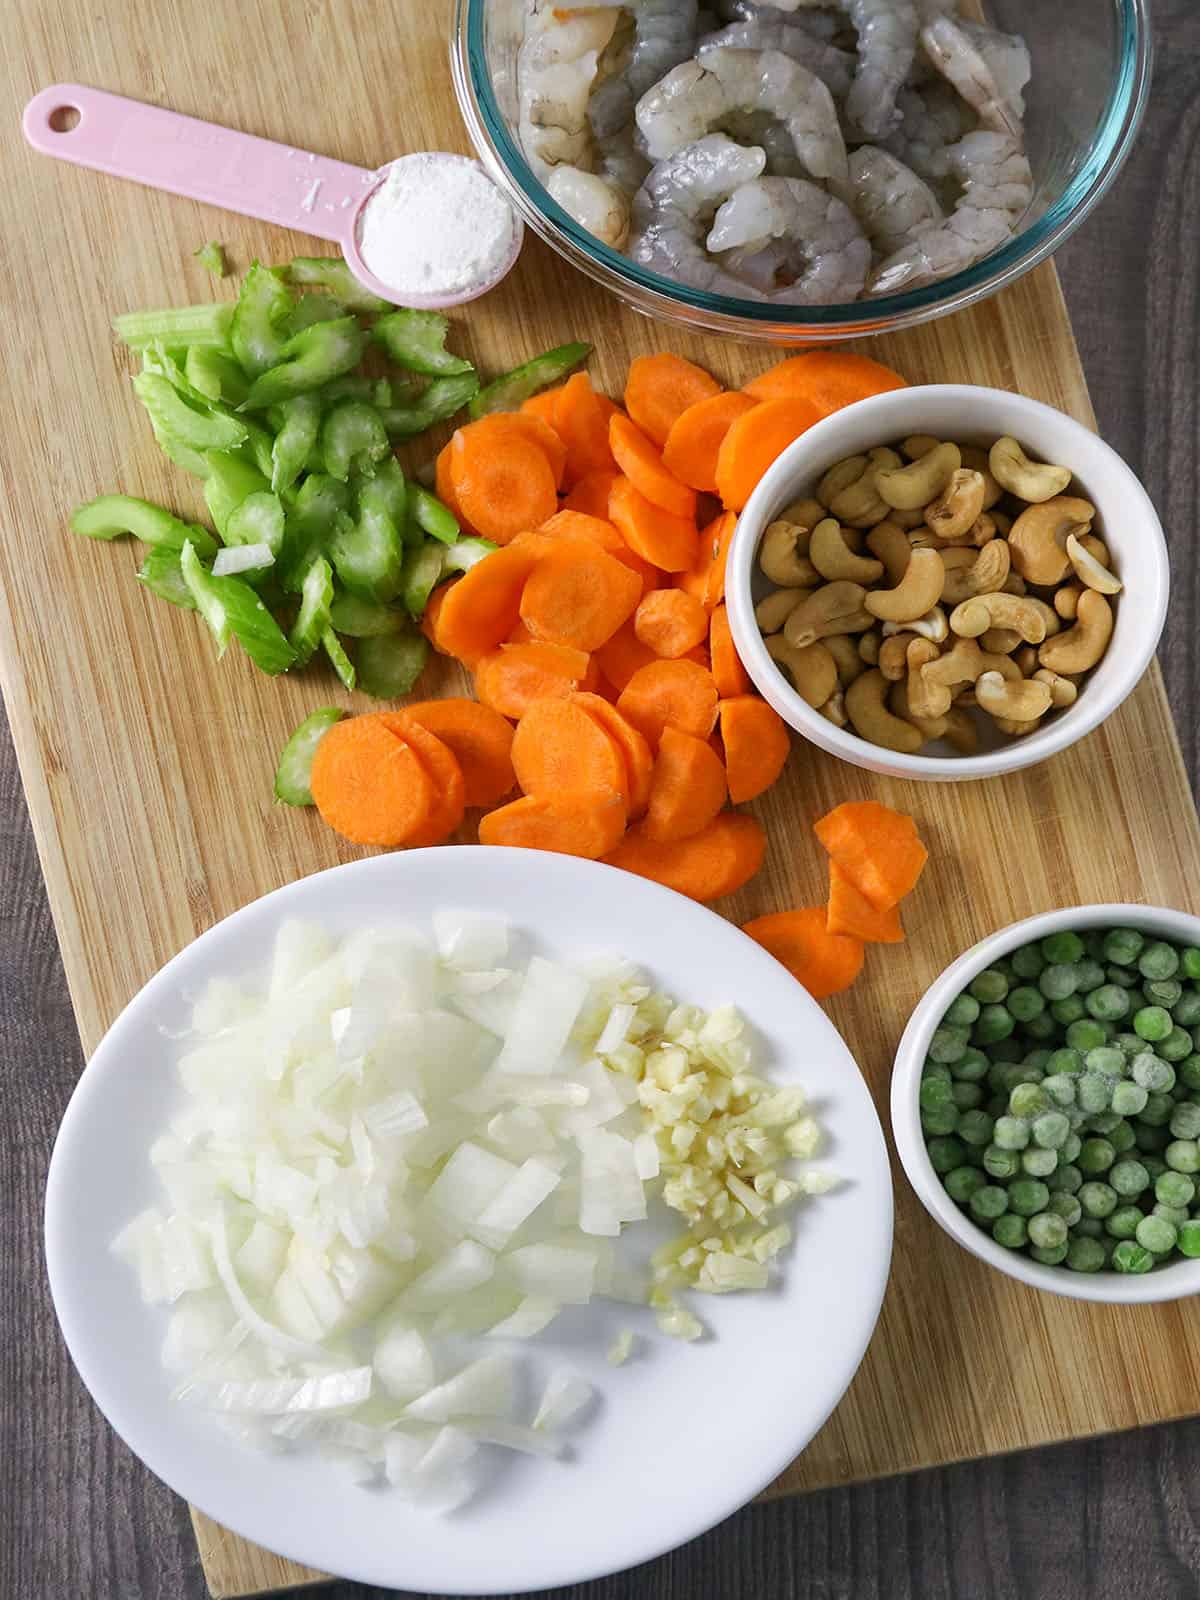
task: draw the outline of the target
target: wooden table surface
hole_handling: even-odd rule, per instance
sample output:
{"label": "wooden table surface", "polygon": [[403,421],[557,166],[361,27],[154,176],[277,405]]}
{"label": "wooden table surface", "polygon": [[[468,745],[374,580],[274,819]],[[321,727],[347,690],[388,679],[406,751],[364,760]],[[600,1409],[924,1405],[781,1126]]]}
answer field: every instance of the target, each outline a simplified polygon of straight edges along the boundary
{"label": "wooden table surface", "polygon": [[[746,1509],[695,1543],[635,1572],[554,1594],[561,1600],[707,1600],[943,1600],[1110,1600],[1200,1597],[1200,1421]],[[0,1144],[0,1600],[199,1600],[206,1594],[186,1507],[132,1458],[99,1417],[69,1364],[50,1309],[41,1256],[41,1191],[54,1132],[82,1061],[13,754],[5,730],[0,748]],[[1200,639],[1189,615],[1200,594],[1190,558],[1200,531],[1200,429],[1194,380],[1200,337],[1200,9],[1194,0],[1155,0],[1159,63],[1147,122],[1137,149],[1111,197],[1057,258],[1101,429],[1141,475],[1162,514],[1174,554],[1174,595],[1161,659],[1193,787],[1200,781]],[[342,1583],[320,1592],[341,1600],[385,1593]],[[9,285],[3,293],[36,293],[36,285]]]}

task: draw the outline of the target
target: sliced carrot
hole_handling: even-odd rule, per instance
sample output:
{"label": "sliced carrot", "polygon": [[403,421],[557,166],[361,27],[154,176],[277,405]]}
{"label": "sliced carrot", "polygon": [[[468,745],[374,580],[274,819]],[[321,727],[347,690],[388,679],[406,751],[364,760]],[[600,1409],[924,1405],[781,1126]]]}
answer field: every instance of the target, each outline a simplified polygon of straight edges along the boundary
{"label": "sliced carrot", "polygon": [[525,583],[547,546],[547,541],[533,538],[486,556],[447,589],[445,599],[440,603],[436,621],[436,647],[469,665],[499,645],[509,635],[519,619],[521,596]]}
{"label": "sliced carrot", "polygon": [[585,683],[589,665],[587,653],[559,644],[531,640],[527,643],[507,644],[479,659],[474,668],[475,691],[482,704],[504,717],[519,719],[536,700],[550,698],[565,699]]}
{"label": "sliced carrot", "polygon": [[813,825],[819,841],[859,891],[878,912],[896,905],[915,886],[929,854],[919,839],[913,818],[874,801],[859,801],[841,804]]}
{"label": "sliced carrot", "polygon": [[836,862],[830,861],[830,889],[827,910],[827,929],[832,934],[848,935],[865,942],[893,944],[903,942],[905,937],[898,910],[894,907],[881,911],[875,909]]}
{"label": "sliced carrot", "polygon": [[734,390],[711,395],[690,406],[676,418],[662,448],[663,464],[676,478],[697,491],[712,494],[717,493],[716,466],[721,445],[728,430],[737,419],[757,403],[751,395]]}
{"label": "sliced carrot", "polygon": [[721,810],[726,798],[725,767],[707,742],[668,726],[663,729],[653,770],[651,789],[643,831],[646,837],[661,842],[673,842],[690,837],[708,826]]}
{"label": "sliced carrot", "polygon": [[766,838],[761,822],[747,814],[725,811],[706,828],[688,838],[670,844],[648,838],[641,825],[629,830],[617,848],[605,858],[607,863],[652,880],[706,904],[740,888],[759,870],[765,854]]}
{"label": "sliced carrot", "polygon": [[678,417],[691,406],[720,392],[721,386],[711,375],[692,363],[672,353],[664,352],[637,358],[630,363],[624,392],[625,408],[638,427],[661,449]]}
{"label": "sliced carrot", "polygon": [[524,587],[520,615],[534,637],[589,651],[605,643],[633,612],[642,594],[639,576],[590,540],[567,540],[557,544],[535,567]]}
{"label": "sliced carrot", "polygon": [[752,684],[737,654],[728,622],[726,607],[722,603],[712,610],[709,635],[709,647],[712,673],[720,698],[724,700],[748,694],[751,690]]}
{"label": "sliced carrot", "polygon": [[457,500],[450,473],[450,446],[449,441],[435,458],[435,487],[438,498],[452,511],[466,534],[477,534],[478,530],[470,524]]}
{"label": "sliced carrot", "polygon": [[505,545],[518,533],[538,527],[558,509],[554,471],[546,452],[527,432],[485,425],[501,421],[500,413],[458,429],[450,441],[449,477],[456,503],[479,534]]}
{"label": "sliced carrot", "polygon": [[637,639],[632,617],[596,652],[595,658],[603,675],[619,694],[626,686],[639,669],[659,658]]}
{"label": "sliced carrot", "polygon": [[595,860],[612,852],[625,832],[625,807],[621,796],[613,791],[600,792],[576,790],[553,794],[525,796],[485,815],[479,823],[479,843],[484,844],[546,850]]}
{"label": "sliced carrot", "polygon": [[519,408],[519,414],[533,416],[553,427],[558,396],[563,386],[558,385],[550,389],[541,392],[524,401]]}
{"label": "sliced carrot", "polygon": [[744,392],[760,400],[801,397],[813,400],[825,415],[868,397],[907,386],[906,380],[893,370],[867,357],[848,352],[817,350],[783,360],[744,386]]}
{"label": "sliced carrot", "polygon": [[535,701],[522,716],[513,740],[512,758],[519,785],[526,794],[547,795],[570,790],[617,791],[629,807],[629,780],[623,755],[610,735],[584,708],[569,700],[544,699]]}
{"label": "sliced carrot", "polygon": [[440,641],[438,631],[438,623],[442,607],[453,584],[443,583],[434,589],[427,602],[419,624],[421,631],[435,650],[443,654],[448,654]]}
{"label": "sliced carrot", "polygon": [[846,990],[858,976],[863,964],[864,948],[861,940],[827,932],[825,907],[806,907],[763,916],[744,924],[742,931],[782,963],[816,1000]]}
{"label": "sliced carrot", "polygon": [[618,477],[612,486],[609,502],[609,516],[633,551],[644,560],[666,572],[684,572],[696,564],[699,548],[699,537],[693,520],[675,515],[656,505],[639,492],[628,478]]}
{"label": "sliced carrot", "polygon": [[738,520],[734,513],[726,512],[719,515],[702,530],[699,539],[697,562],[692,568],[676,577],[676,585],[697,598],[710,610],[723,601],[728,551]]}
{"label": "sliced carrot", "polygon": [[612,402],[595,391],[587,374],[580,372],[571,376],[558,392],[553,425],[566,446],[567,458],[564,482],[569,490],[583,478],[594,473],[613,470],[614,465],[608,439],[609,419],[616,409]]}
{"label": "sliced carrot", "polygon": [[563,510],[576,511],[607,520],[609,498],[611,486],[619,474],[610,469],[590,472],[578,480],[563,500]]}
{"label": "sliced carrot", "polygon": [[646,498],[675,515],[695,520],[696,511],[696,492],[673,476],[665,466],[661,452],[639,428],[618,411],[610,418],[609,427],[610,448],[617,466]]}
{"label": "sliced carrot", "polygon": [[637,638],[658,657],[681,658],[704,641],[708,633],[708,614],[699,600],[680,589],[671,588],[653,591],[641,599],[634,614],[634,627]]}
{"label": "sliced carrot", "polygon": [[605,517],[580,512],[564,507],[547,520],[537,531],[547,537],[586,539],[611,552],[625,548],[624,541],[614,524]]}
{"label": "sliced carrot", "polygon": [[412,747],[389,730],[376,714],[345,719],[333,725],[319,742],[312,762],[311,783],[312,794],[322,819],[339,834],[356,844],[386,847],[400,847],[427,824],[435,806],[432,778]]}
{"label": "sliced carrot", "polygon": [[735,804],[747,802],[764,793],[780,776],[790,751],[790,742],[786,724],[766,702],[751,694],[721,700],[719,711],[721,736],[725,753],[730,799]]}
{"label": "sliced carrot", "polygon": [[656,660],[635,672],[619,697],[618,709],[643,735],[653,748],[657,748],[664,727],[669,725],[700,739],[707,738],[715,725],[718,707],[718,695],[711,674],[696,662]]}
{"label": "sliced carrot", "polygon": [[533,637],[523,622],[519,619],[503,642],[505,644],[521,644],[533,642]]}
{"label": "sliced carrot", "polygon": [[605,729],[619,749],[624,759],[628,779],[629,819],[635,820],[644,814],[649,798],[654,767],[654,758],[646,739],[615,707],[596,693],[579,693],[572,697],[573,703],[583,708]]}
{"label": "sliced carrot", "polygon": [[405,715],[439,738],[453,754],[459,764],[464,784],[464,805],[473,808],[494,806],[513,790],[516,781],[511,762],[512,726],[504,717],[486,705],[461,697],[415,703],[405,708]]}
{"label": "sliced carrot", "polygon": [[718,491],[727,510],[741,511],[766,471],[784,450],[825,414],[814,401],[806,397],[795,397],[762,402],[736,420],[725,435],[718,457],[716,475]]}
{"label": "sliced carrot", "polygon": [[424,824],[408,836],[406,843],[411,847],[427,847],[443,843],[462,823],[465,804],[465,783],[458,761],[448,746],[418,720],[410,717],[406,711],[377,713],[386,728],[413,748],[432,781],[433,801],[430,813]]}

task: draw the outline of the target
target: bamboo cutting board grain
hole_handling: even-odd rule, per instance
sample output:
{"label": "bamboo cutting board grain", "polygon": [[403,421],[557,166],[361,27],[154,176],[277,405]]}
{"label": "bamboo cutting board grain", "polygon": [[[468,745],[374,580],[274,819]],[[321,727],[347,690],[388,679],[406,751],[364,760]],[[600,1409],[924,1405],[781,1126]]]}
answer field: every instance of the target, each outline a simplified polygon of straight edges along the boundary
{"label": "bamboo cutting board grain", "polygon": [[[233,653],[220,665],[195,618],[162,605],[134,583],[135,550],[82,544],[64,531],[69,508],[105,488],[119,488],[202,514],[194,485],[160,456],[130,391],[107,322],[120,310],[210,297],[213,284],[191,255],[210,236],[225,241],[236,266],[314,249],[311,241],[36,157],[16,136],[23,101],[50,81],[79,80],[367,165],[412,148],[466,148],[452,100],[442,32],[418,0],[328,0],[299,14],[282,0],[210,0],[203,10],[174,0],[99,17],[80,0],[29,0],[12,19],[4,63],[3,240],[8,336],[0,425],[6,448],[0,557],[0,672],[83,1044],[89,1052],[122,1006],[166,959],[216,920],[269,889],[355,855],[310,816],[271,805],[273,756],[303,713],[343,694],[319,671],[271,682]],[[1032,772],[967,788],[875,780],[798,742],[786,777],[758,807],[771,832],[767,867],[725,910],[737,920],[823,895],[824,863],[808,832],[811,820],[840,799],[873,795],[917,815],[933,861],[905,916],[915,936],[902,948],[870,951],[863,980],[829,1007],[885,1109],[890,1054],[913,1004],[936,972],[983,933],[1026,914],[1080,901],[1130,899],[1200,908],[1200,833],[1157,668],[1122,711],[1079,747]],[[894,1274],[876,1336],[851,1390],[815,1442],[769,1492],[786,1493],[1172,1418],[1200,1410],[1200,1312],[1195,1301],[1141,1308],[1087,1306],[1036,1294],[993,1274],[947,1239],[920,1209],[898,1169]],[[594,374],[615,392],[630,356],[664,345],[696,359],[733,384],[766,366],[769,352],[661,329],[623,309],[533,239],[509,282],[461,317],[457,343],[491,373],[569,337],[595,342]],[[1054,269],[1045,266],[1000,297],[957,317],[870,346],[916,381],[978,382],[1016,389],[1093,420]],[[301,1583],[314,1576],[194,1516],[213,1595],[240,1595]],[[437,667],[430,692],[456,687],[452,669]]]}

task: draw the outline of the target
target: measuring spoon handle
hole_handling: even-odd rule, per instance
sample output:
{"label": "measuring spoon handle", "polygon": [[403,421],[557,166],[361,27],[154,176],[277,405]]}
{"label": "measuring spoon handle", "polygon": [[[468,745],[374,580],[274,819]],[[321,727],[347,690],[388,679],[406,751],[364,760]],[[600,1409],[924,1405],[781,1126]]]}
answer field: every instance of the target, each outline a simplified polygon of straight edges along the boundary
{"label": "measuring spoon handle", "polygon": [[348,236],[356,210],[374,176],[367,170],[96,89],[75,84],[58,84],[40,91],[24,108],[23,129],[28,142],[43,154],[341,244]]}

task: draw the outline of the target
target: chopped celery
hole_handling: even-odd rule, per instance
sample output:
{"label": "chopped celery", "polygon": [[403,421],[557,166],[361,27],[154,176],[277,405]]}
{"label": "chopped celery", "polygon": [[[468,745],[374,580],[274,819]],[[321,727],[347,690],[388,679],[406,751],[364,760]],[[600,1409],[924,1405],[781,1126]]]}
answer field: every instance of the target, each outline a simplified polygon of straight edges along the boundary
{"label": "chopped celery", "polygon": [[321,473],[310,473],[297,490],[287,513],[284,545],[279,558],[280,575],[285,589],[297,593],[313,556],[322,552],[335,537],[339,521],[348,511],[350,499],[346,486]]}
{"label": "chopped celery", "polygon": [[434,424],[451,416],[467,404],[478,389],[478,377],[472,372],[464,375],[433,379],[411,403],[379,408],[384,425],[390,438],[408,438],[422,433]]}
{"label": "chopped celery", "polygon": [[239,545],[227,546],[218,551],[211,568],[214,577],[233,576],[244,576],[247,582],[251,583],[266,576],[274,564],[274,553],[264,541]]}
{"label": "chopped celery", "polygon": [[281,325],[293,309],[294,298],[279,274],[254,260],[244,280],[233,315],[231,336],[234,353],[247,375],[255,379],[279,361],[287,341]]}
{"label": "chopped celery", "polygon": [[353,690],[356,683],[356,673],[355,668],[332,628],[327,628],[322,635],[321,644],[341,682],[348,690]]}
{"label": "chopped celery", "polygon": [[367,337],[353,316],[317,323],[296,333],[282,345],[276,363],[256,377],[244,405],[244,409],[262,409],[297,394],[318,388],[331,379],[349,372],[360,361]]}
{"label": "chopped celery", "polygon": [[334,291],[343,302],[357,311],[375,313],[391,311],[392,307],[390,303],[375,295],[360,284],[344,260],[339,257],[295,257],[283,270],[294,285],[319,285]]}
{"label": "chopped celery", "polygon": [[341,300],[326,294],[313,293],[301,295],[295,307],[281,327],[288,338],[308,327],[321,322],[337,320],[347,315],[349,308]]}
{"label": "chopped celery", "polygon": [[151,427],[157,443],[167,458],[189,473],[202,479],[207,478],[209,469],[204,453],[173,437],[168,431],[161,427],[153,415],[150,416]]}
{"label": "chopped celery", "polygon": [[209,400],[235,406],[240,404],[248,392],[249,384],[238,363],[225,352],[204,345],[193,345],[186,351],[185,366],[186,376],[191,385]]}
{"label": "chopped celery", "polygon": [[219,533],[225,539],[228,520],[232,512],[251,494],[270,492],[268,481],[255,467],[231,452],[209,451],[206,455],[209,472],[204,488],[204,498]]}
{"label": "chopped celery", "polygon": [[280,404],[281,418],[272,448],[273,466],[270,485],[276,493],[291,486],[305,469],[317,440],[320,424],[321,404],[315,394],[305,394],[293,397]]}
{"label": "chopped celery", "polygon": [[229,349],[234,307],[229,301],[156,311],[125,313],[113,319],[113,329],[126,345],[139,350],[159,341],[171,346],[193,347],[198,345],[221,349]]}
{"label": "chopped celery", "polygon": [[186,541],[180,559],[181,571],[198,610],[213,633],[219,656],[223,655],[231,637],[235,637],[254,663],[270,675],[288,670],[294,660],[294,654],[285,637],[259,597],[247,582],[235,577],[215,577],[204,568],[191,542]]}
{"label": "chopped celery", "polygon": [[223,536],[226,544],[230,546],[264,544],[269,548],[273,557],[277,557],[283,545],[285,529],[285,516],[282,504],[278,496],[268,491],[254,491],[238,503],[228,514]]}
{"label": "chopped celery", "polygon": [[280,755],[274,782],[274,792],[277,799],[293,806],[307,806],[313,804],[311,789],[311,769],[317,746],[328,730],[346,714],[340,708],[326,707],[314,711],[300,723],[289,738]]}
{"label": "chopped celery", "polygon": [[388,436],[377,411],[365,401],[346,399],[335,404],[322,423],[320,440],[326,473],[344,482],[348,481],[351,469],[366,477],[372,476],[377,463],[389,454]]}
{"label": "chopped celery", "polygon": [[274,469],[273,449],[274,445],[274,436],[265,428],[249,417],[241,418],[248,430],[248,438],[239,453],[259,471],[268,480],[272,477]]}
{"label": "chopped celery", "polygon": [[400,589],[404,556],[400,533],[385,506],[376,498],[360,497],[357,521],[345,514],[341,517],[328,549],[341,584],[350,592],[364,598],[384,603],[394,598]]}
{"label": "chopped celery", "polygon": [[132,380],[135,391],[158,428],[185,446],[199,450],[231,450],[245,442],[249,433],[239,420],[211,408],[203,413],[187,402],[167,378],[157,373],[144,371]]}
{"label": "chopped celery", "polygon": [[378,699],[395,700],[411,692],[428,659],[430,645],[422,635],[412,630],[398,634],[371,636],[361,640],[356,653],[357,685],[366,693]]}
{"label": "chopped celery", "polygon": [[311,562],[303,578],[300,589],[301,597],[300,609],[289,635],[289,641],[296,655],[297,664],[301,665],[309,660],[331,624],[330,610],[333,593],[332,570],[328,561],[322,557],[316,557]]}
{"label": "chopped celery", "polygon": [[585,361],[593,348],[589,343],[577,342],[562,345],[530,360],[495,379],[479,390],[470,402],[469,409],[472,418],[477,418],[495,411],[514,410],[534,394],[561,381],[571,369]]}
{"label": "chopped celery", "polygon": [[459,540],[444,550],[444,568],[447,573],[468,571],[481,560],[493,553],[498,547],[490,541],[476,537]]}
{"label": "chopped celery", "polygon": [[138,580],[159,597],[180,608],[196,610],[196,603],[182,575],[179,551],[165,546],[155,546],[149,550],[137,574]]}
{"label": "chopped celery", "polygon": [[227,275],[228,269],[222,245],[215,241],[210,241],[194,252],[195,258],[213,275],[219,279]]}
{"label": "chopped celery", "polygon": [[444,347],[449,328],[449,319],[437,312],[405,308],[382,317],[374,324],[373,335],[397,364],[410,370],[431,376],[463,374],[473,371],[471,363],[446,351]]}
{"label": "chopped celery", "polygon": [[336,632],[354,638],[378,637],[398,632],[406,627],[406,618],[400,610],[340,590],[335,593],[330,611],[330,622]]}
{"label": "chopped celery", "polygon": [[445,544],[452,545],[458,538],[461,529],[456,519],[447,507],[429,491],[415,483],[410,490],[411,513],[417,525],[427,534]]}
{"label": "chopped celery", "polygon": [[147,544],[178,551],[190,539],[200,555],[208,557],[215,553],[217,545],[206,529],[187,524],[163,508],[142,499],[121,494],[102,495],[79,507],[71,515],[70,526],[74,532],[88,538],[109,540],[128,533]]}
{"label": "chopped celery", "polygon": [[413,618],[418,618],[423,614],[430,595],[444,573],[445,548],[435,540],[407,551],[404,562],[401,593],[405,608]]}
{"label": "chopped celery", "polygon": [[360,509],[364,506],[384,511],[401,531],[404,527],[408,496],[408,486],[401,468],[394,456],[387,456],[379,465],[373,478],[362,483],[358,491]]}
{"label": "chopped celery", "polygon": [[333,380],[324,386],[321,392],[322,399],[331,402],[343,399],[363,400],[378,408],[391,406],[398,398],[405,399],[420,392],[421,386],[420,381],[416,379],[396,383],[386,378],[372,378],[351,374]]}

